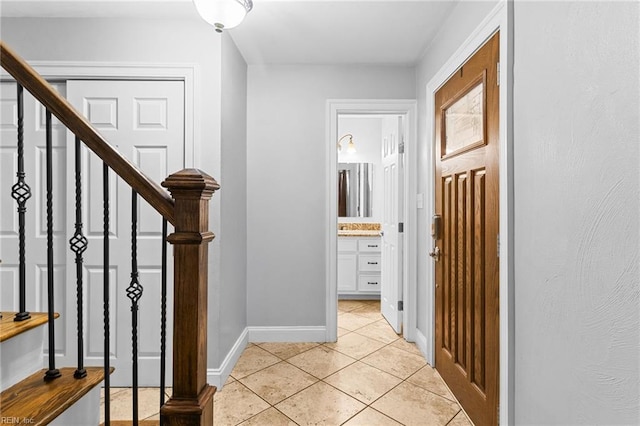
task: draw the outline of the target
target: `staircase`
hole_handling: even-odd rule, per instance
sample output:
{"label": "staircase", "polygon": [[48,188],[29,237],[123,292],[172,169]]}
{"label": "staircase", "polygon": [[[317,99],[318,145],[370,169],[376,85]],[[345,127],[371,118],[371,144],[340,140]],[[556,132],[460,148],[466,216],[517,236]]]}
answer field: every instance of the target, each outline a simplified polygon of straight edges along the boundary
{"label": "staircase", "polygon": [[[137,421],[137,311],[142,289],[138,281],[137,258],[137,201],[140,196],[159,213],[163,224],[163,246],[173,245],[173,278],[166,277],[166,249],[163,247],[163,293],[166,288],[166,279],[172,279],[174,291],[173,316],[173,395],[166,403],[162,395],[160,401],[161,425],[212,425],[214,388],[206,383],[207,335],[207,275],[208,243],[215,237],[208,229],[208,209],[210,197],[219,187],[213,178],[198,169],[187,169],[171,174],[160,185],[146,176],[106,141],[81,114],[77,111],[4,42],[0,40],[0,64],[15,79],[17,90],[17,182],[9,189],[18,206],[17,213],[3,204],[1,215],[15,214],[20,229],[15,249],[18,254],[16,264],[0,264],[0,268],[9,267],[20,272],[19,301],[15,306],[16,312],[2,312],[0,326],[0,425],[15,424],[81,426],[98,425],[100,421],[100,388],[105,387],[105,394],[109,395],[110,375],[114,370],[109,361],[111,343],[110,328],[109,272],[112,267],[128,267],[128,265],[112,265],[109,260],[109,174],[114,173],[131,188],[133,210],[131,227],[132,243],[131,281],[126,294],[131,301],[132,323],[133,392],[134,420],[125,424],[150,426],[155,423]],[[25,245],[25,214],[32,189],[25,183],[24,156],[35,151],[24,149],[23,133],[22,90],[30,92],[46,109],[47,137],[46,188],[38,190],[46,194],[47,214],[47,312],[28,312],[25,285],[28,249]],[[55,283],[53,276],[53,203],[50,179],[52,168],[50,138],[52,116],[56,117],[76,138],[76,231],[70,241],[70,250],[76,254],[76,283]],[[86,248],[86,238],[83,233],[82,216],[82,160],[79,153],[82,144],[103,162],[104,201],[103,272],[103,300],[100,306],[85,307],[82,254]],[[56,367],[55,351],[48,351],[48,368],[42,368],[46,328],[49,349],[55,347],[55,319],[60,316],[53,310],[54,287],[67,284],[69,292],[77,291],[77,318],[68,320],[77,322],[77,365]],[[104,342],[103,365],[85,367],[84,344],[85,336],[83,312],[104,310]],[[166,323],[164,304],[162,317],[157,319],[162,325],[162,361],[159,373],[161,388],[164,388]],[[109,398],[105,402],[105,425],[121,426],[123,422],[110,420]],[[170,224],[175,229],[167,236]],[[6,191],[7,181],[0,190]]]}

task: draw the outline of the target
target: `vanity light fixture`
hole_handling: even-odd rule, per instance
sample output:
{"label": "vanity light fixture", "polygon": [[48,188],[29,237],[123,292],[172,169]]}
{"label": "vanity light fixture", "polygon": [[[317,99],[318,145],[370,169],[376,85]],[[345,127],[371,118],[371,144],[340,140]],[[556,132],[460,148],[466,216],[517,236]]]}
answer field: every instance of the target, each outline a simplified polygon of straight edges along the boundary
{"label": "vanity light fixture", "polygon": [[340,138],[337,143],[338,151],[342,151],[341,141],[347,137],[349,137],[349,141],[347,147],[347,153],[355,153],[356,151],[355,145],[353,141],[353,137],[352,134],[346,134]]}
{"label": "vanity light fixture", "polygon": [[205,21],[214,26],[216,32],[221,33],[223,29],[232,28],[240,24],[248,12],[252,9],[253,5],[252,0],[193,0],[195,6],[199,14]]}

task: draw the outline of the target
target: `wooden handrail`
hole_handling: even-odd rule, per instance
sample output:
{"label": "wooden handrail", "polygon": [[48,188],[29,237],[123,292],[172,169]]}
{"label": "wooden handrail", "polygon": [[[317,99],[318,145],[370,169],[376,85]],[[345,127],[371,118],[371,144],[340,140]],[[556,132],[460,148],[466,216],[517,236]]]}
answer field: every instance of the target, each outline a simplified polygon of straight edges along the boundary
{"label": "wooden handrail", "polygon": [[175,225],[175,204],[170,195],[159,185],[145,175],[135,166],[108,143],[79,112],[28,64],[0,39],[0,62],[3,68],[11,75],[56,117],[90,149],[100,158],[152,206],[173,225]]}

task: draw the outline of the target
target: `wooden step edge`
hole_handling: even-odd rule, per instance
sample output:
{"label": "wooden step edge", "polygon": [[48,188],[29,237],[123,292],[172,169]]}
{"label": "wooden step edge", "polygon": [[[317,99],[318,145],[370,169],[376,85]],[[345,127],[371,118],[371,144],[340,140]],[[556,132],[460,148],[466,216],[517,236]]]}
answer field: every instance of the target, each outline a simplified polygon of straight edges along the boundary
{"label": "wooden step edge", "polygon": [[[111,420],[110,422],[110,426],[131,426],[133,425],[133,421],[131,420]],[[160,421],[158,420],[139,420],[138,423],[139,426],[158,426],[160,425]],[[105,426],[105,424],[101,422],[100,426]]]}
{"label": "wooden step edge", "polygon": [[[48,322],[48,313],[44,312],[31,312],[30,314],[31,318],[23,321],[14,321],[15,312],[2,312],[2,317],[0,320],[0,342],[2,342],[18,335]],[[59,317],[59,313],[54,313],[55,320]]]}
{"label": "wooden step edge", "polygon": [[[46,369],[37,372],[2,392],[0,396],[0,412],[3,418],[11,418],[28,419],[30,425],[46,425],[52,421],[75,403],[92,389],[104,380],[104,367],[86,367],[87,376],[81,379],[74,379],[75,368],[69,367],[59,369],[61,377],[47,382],[43,380]],[[111,366],[110,373],[115,370]]]}

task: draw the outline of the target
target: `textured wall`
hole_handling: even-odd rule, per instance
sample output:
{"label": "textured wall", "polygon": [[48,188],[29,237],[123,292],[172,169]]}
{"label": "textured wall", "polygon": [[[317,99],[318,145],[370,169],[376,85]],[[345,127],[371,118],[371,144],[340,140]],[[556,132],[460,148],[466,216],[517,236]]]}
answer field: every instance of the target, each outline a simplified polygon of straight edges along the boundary
{"label": "textured wall", "polygon": [[639,151],[639,2],[575,2],[571,3],[517,2],[515,6],[515,51],[514,88],[516,359],[515,415],[517,424],[640,424],[639,271],[640,164]]}

